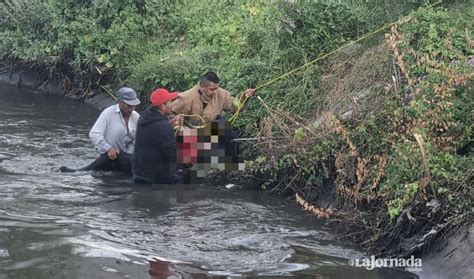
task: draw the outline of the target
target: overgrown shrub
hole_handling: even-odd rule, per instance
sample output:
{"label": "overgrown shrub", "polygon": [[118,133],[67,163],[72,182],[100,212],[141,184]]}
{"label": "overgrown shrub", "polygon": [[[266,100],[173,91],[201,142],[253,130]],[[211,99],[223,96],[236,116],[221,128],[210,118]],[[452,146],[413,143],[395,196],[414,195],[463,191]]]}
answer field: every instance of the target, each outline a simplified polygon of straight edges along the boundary
{"label": "overgrown shrub", "polygon": [[[382,16],[375,20],[372,12],[380,7],[353,1],[342,2],[328,1],[313,2],[303,1],[176,1],[143,0],[129,1],[62,1],[58,0],[42,1],[6,0],[0,4],[3,23],[1,31],[3,39],[0,43],[0,53],[4,59],[17,59],[50,65],[67,75],[72,74],[79,75],[79,79],[91,79],[89,86],[116,87],[126,83],[131,84],[146,96],[152,88],[163,86],[182,91],[195,84],[199,75],[210,69],[219,72],[223,86],[236,95],[249,87],[254,87],[282,74],[379,26],[391,18]],[[293,113],[304,115],[320,104],[320,98],[316,96],[320,72],[316,66],[296,74],[258,92],[271,106],[280,107]],[[244,116],[239,118],[236,125],[250,134],[256,133],[255,125],[264,115],[258,102],[252,101]],[[412,4],[393,6],[391,17],[396,18],[411,8]],[[424,1],[414,1],[418,4]],[[388,1],[385,6],[391,5]]]}
{"label": "overgrown shrub", "polygon": [[[388,236],[394,242],[420,237],[432,230],[436,231],[470,218],[472,211],[474,157],[472,157],[474,112],[474,66],[472,54],[473,44],[472,20],[468,18],[461,19],[441,8],[433,9],[421,9],[414,13],[401,24],[391,30],[386,42],[389,46],[398,69],[381,59],[375,65],[385,67],[393,72],[394,82],[390,74],[378,76],[373,85],[365,84],[368,93],[361,98],[357,93],[362,88],[356,87],[356,92],[346,92],[352,99],[352,115],[344,120],[339,117],[335,108],[327,107],[332,112],[325,112],[316,123],[307,126],[305,132],[272,147],[269,158],[259,157],[251,163],[248,176],[255,178],[254,183],[261,181],[266,189],[285,191],[290,189],[316,204],[338,210],[338,217],[352,216],[349,220],[362,230],[355,232],[369,246],[375,243],[383,244]],[[333,202],[329,204],[323,198],[313,194],[326,191],[318,180],[333,177],[335,191],[331,194]],[[385,245],[371,248],[389,250],[388,253],[399,253],[402,246],[392,247]],[[360,68],[350,60],[341,64],[353,70]],[[342,70],[344,75],[357,83],[357,77]],[[341,87],[329,86],[331,94],[337,93]],[[371,75],[370,70],[365,68],[361,74]],[[357,63],[366,63],[363,55]],[[350,81],[341,88],[350,88]],[[386,87],[376,86],[383,81]],[[338,83],[337,79],[324,79],[330,81]]]}

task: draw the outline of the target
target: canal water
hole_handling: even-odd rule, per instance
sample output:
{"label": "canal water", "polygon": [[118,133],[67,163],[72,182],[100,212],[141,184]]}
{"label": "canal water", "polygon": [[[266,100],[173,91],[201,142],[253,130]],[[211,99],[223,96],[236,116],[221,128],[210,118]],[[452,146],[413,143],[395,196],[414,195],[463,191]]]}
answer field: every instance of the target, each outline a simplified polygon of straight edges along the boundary
{"label": "canal water", "polygon": [[59,166],[81,167],[95,159],[97,155],[87,133],[100,112],[85,104],[59,96],[35,94],[3,86],[0,90],[0,278],[265,278],[417,278],[412,274],[392,269],[369,270],[349,266],[348,260],[364,257],[357,248],[335,240],[334,233],[321,222],[305,214],[293,201],[277,196],[266,195],[258,191],[242,190],[237,187],[230,189],[220,186],[200,186],[194,191],[187,189],[166,190],[134,186],[128,177],[113,173],[88,172],[58,173]]}

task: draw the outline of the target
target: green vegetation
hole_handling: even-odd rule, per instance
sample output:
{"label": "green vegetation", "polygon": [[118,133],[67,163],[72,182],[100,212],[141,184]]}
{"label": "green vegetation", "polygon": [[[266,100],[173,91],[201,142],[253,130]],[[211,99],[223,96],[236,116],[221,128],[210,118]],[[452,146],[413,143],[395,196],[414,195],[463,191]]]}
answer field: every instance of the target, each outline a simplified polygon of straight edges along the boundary
{"label": "green vegetation", "polygon": [[[334,49],[361,35],[403,15],[425,1],[407,1],[402,5],[389,2],[362,4],[358,1],[276,1],[182,1],[148,0],[122,1],[7,0],[0,3],[1,32],[0,53],[4,60],[19,61],[24,64],[45,65],[54,73],[60,73],[83,88],[84,97],[98,87],[111,91],[118,86],[128,83],[139,91],[144,96],[157,86],[182,91],[195,84],[202,73],[209,69],[217,71],[227,89],[236,94],[251,86],[253,87]],[[258,91],[270,105],[301,115],[309,114],[316,106],[322,106],[317,95],[320,71],[316,66],[293,75],[273,86]],[[258,103],[252,102],[247,110],[246,117],[239,118],[238,125],[251,133],[256,131],[254,125],[265,115]]]}
{"label": "green vegetation", "polygon": [[[473,128],[474,118],[474,71],[472,18],[456,16],[462,11],[455,9],[449,14],[443,8],[432,9],[419,9],[386,36],[386,42],[379,47],[367,49],[352,57],[342,56],[332,60],[352,69],[338,72],[339,65],[333,64],[324,75],[338,75],[338,78],[326,79],[323,85],[330,91],[326,96],[327,103],[345,104],[344,99],[352,99],[352,115],[344,120],[338,110],[328,105],[325,112],[314,118],[318,124],[305,124],[313,130],[304,138],[299,127],[292,142],[286,141],[283,145],[286,149],[270,161],[262,157],[250,162],[248,177],[263,188],[295,193],[320,206],[320,210],[333,213],[333,217],[353,225],[351,236],[361,240],[376,253],[399,254],[415,252],[420,246],[418,241],[431,230],[438,232],[451,226],[473,221],[472,207],[474,186]],[[343,75],[346,79],[343,85],[333,85]],[[398,245],[387,245],[387,238]],[[473,7],[463,12],[472,14]],[[301,127],[295,119],[292,125]],[[391,60],[397,65],[395,73]],[[326,181],[334,181],[334,187]],[[277,128],[273,132],[282,134]],[[284,122],[277,127],[284,127]]]}
{"label": "green vegetation", "polygon": [[[470,1],[444,1],[449,8],[416,9],[426,1],[407,1],[403,4],[389,1],[169,1],[148,0],[120,1],[5,0],[0,3],[0,30],[3,39],[0,43],[0,54],[4,62],[27,67],[42,66],[83,88],[84,96],[99,88],[109,91],[128,83],[142,94],[143,100],[153,88],[160,86],[182,91],[194,85],[202,73],[210,69],[218,72],[225,88],[236,94],[249,87],[254,87],[314,59],[415,10],[406,21],[389,30],[384,42],[382,33],[351,47],[313,67],[308,67],[256,92],[263,100],[253,99],[237,122],[237,126],[248,134],[264,140],[249,145],[247,150],[259,153],[248,162],[246,178],[263,189],[300,195],[323,211],[354,229],[351,235],[378,252],[401,253],[408,251],[411,245],[402,241],[421,237],[432,229],[437,231],[472,217],[473,175],[473,46],[474,4]],[[388,239],[404,244],[396,247],[385,245]]]}

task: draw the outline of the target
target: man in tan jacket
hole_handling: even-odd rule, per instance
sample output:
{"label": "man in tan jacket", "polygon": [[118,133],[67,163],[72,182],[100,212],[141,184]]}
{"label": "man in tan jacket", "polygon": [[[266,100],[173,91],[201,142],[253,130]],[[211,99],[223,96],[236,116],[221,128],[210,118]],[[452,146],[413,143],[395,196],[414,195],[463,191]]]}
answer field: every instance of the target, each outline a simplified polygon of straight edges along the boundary
{"label": "man in tan jacket", "polygon": [[[201,77],[198,84],[192,88],[179,94],[177,99],[172,102],[172,112],[176,115],[180,114],[189,115],[198,115],[202,117],[189,117],[184,122],[190,126],[199,126],[210,123],[217,120],[220,127],[227,127],[224,124],[224,119],[219,116],[224,111],[232,113],[236,111],[239,106],[241,106],[239,98],[235,98],[226,90],[219,86],[219,78],[215,72],[208,72]],[[219,144],[226,147],[226,155],[231,157],[234,163],[238,163],[238,145],[232,141],[238,135],[230,129],[226,129],[225,136],[219,139]],[[254,95],[256,89],[248,89],[242,94],[248,98]],[[206,122],[202,123],[202,118]]]}
{"label": "man in tan jacket", "polygon": [[[219,78],[215,72],[208,72],[202,76],[199,84],[188,90],[179,94],[177,99],[172,104],[173,108],[172,110],[175,115],[179,114],[192,115],[200,115],[206,122],[206,124],[211,122],[217,119],[223,111],[233,113],[240,105],[238,98],[233,98],[228,91],[220,87],[219,86]],[[250,97],[254,95],[255,89],[247,89],[244,93],[245,97]],[[200,119],[193,118],[193,124]]]}

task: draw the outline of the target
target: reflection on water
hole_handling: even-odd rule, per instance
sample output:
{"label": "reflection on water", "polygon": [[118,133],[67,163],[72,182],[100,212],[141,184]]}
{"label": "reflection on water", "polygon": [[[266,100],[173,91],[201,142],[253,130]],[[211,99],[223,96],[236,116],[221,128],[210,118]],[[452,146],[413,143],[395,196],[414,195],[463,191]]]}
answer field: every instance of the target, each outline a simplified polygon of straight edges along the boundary
{"label": "reflection on water", "polygon": [[99,113],[81,103],[53,96],[41,96],[0,87],[0,278],[223,278],[244,276],[250,278],[342,278],[413,278],[410,274],[384,269],[369,271],[350,267],[347,263],[348,259],[362,256],[357,250],[337,242],[323,224],[309,218],[294,204],[272,196],[262,196],[259,192],[225,188],[220,186],[210,187],[165,189],[153,187],[133,186],[128,177],[119,174],[82,172],[62,173],[57,171],[59,166],[82,167],[97,157],[86,134]]}

